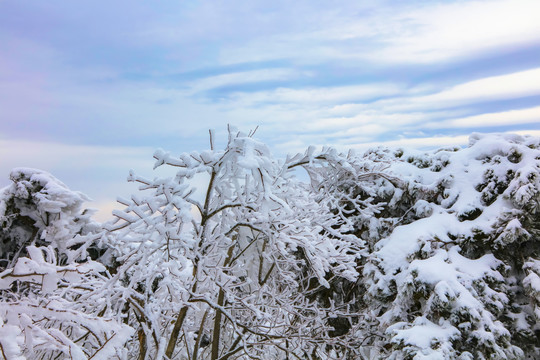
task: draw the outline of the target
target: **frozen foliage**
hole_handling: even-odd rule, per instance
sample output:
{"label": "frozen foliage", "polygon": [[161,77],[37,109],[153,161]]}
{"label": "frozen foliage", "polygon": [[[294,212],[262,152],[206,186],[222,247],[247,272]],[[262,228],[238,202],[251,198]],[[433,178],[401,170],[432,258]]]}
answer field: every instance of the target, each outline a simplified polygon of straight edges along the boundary
{"label": "frozen foliage", "polygon": [[373,347],[383,358],[398,359],[481,359],[538,358],[540,354],[538,345],[539,243],[540,158],[539,139],[512,135],[495,135],[485,136],[473,134],[467,149],[444,149],[425,154],[402,150],[374,149],[358,157],[350,156],[348,161],[369,171],[378,169],[382,174],[359,180],[361,173],[337,172],[333,178],[325,175],[326,187],[333,190],[333,201],[340,200],[336,211],[347,212],[354,233],[368,243],[369,255],[362,259],[363,277],[357,291],[363,296],[358,310],[367,314],[362,332],[375,334],[365,345]]}
{"label": "frozen foliage", "polygon": [[109,359],[119,350],[131,335],[131,329],[106,317],[105,307],[100,305],[104,301],[94,296],[94,290],[103,283],[104,266],[87,258],[90,252],[95,258],[104,250],[94,242],[100,236],[101,226],[90,219],[91,211],[81,209],[87,196],[70,190],[62,183],[48,173],[36,169],[19,168],[13,170],[10,177],[14,184],[2,190],[0,201],[0,222],[2,226],[0,236],[0,256],[2,260],[0,278],[0,354],[9,359],[61,358],[69,356],[75,359],[87,359],[90,355],[94,359]]}
{"label": "frozen foliage", "polygon": [[87,247],[91,246],[91,250],[95,252],[100,250],[94,245],[88,243],[87,239],[81,240],[80,235],[85,235],[98,230],[99,225],[91,221],[92,211],[82,208],[83,203],[89,199],[80,192],[72,191],[64,184],[47,172],[28,168],[15,168],[9,176],[13,183],[0,191],[0,270],[13,266],[20,256],[26,256],[26,246],[52,246],[63,260],[71,261],[82,255],[85,259]]}
{"label": "frozen foliage", "polygon": [[[211,150],[173,155],[160,150],[155,153],[156,165],[176,168],[176,177],[148,179],[131,173],[128,180],[140,183],[141,192],[128,199],[118,199],[126,208],[112,213],[117,219],[102,230],[80,210],[84,195],[72,192],[47,173],[19,168],[12,173],[13,185],[3,190],[0,205],[3,270],[0,274],[0,353],[7,359],[289,359],[540,359],[540,184],[540,139],[513,135],[471,135],[468,148],[448,148],[426,153],[402,149],[375,148],[362,154],[343,154],[331,148],[314,149],[277,161],[263,143],[231,128],[225,150],[215,150],[211,132]],[[202,200],[195,195],[195,181],[206,175]],[[312,181],[305,183],[294,176],[303,167]],[[106,256],[97,256],[105,246],[109,249]]]}
{"label": "frozen foliage", "polygon": [[[0,288],[4,295],[0,304],[0,334],[7,334],[0,338],[0,350],[6,359],[23,359],[58,358],[87,359],[109,359],[122,352],[122,348],[133,332],[131,328],[104,316],[106,308],[98,313],[95,309],[104,301],[93,295],[94,288],[104,282],[100,274],[106,270],[102,264],[89,260],[81,264],[74,264],[58,267],[54,250],[51,246],[44,248],[27,246],[28,258],[19,258],[14,267],[0,273]],[[23,295],[20,291],[11,293],[7,291],[22,283],[28,287]]]}
{"label": "frozen foliage", "polygon": [[[126,206],[125,210],[113,213],[119,220],[108,228],[115,233],[112,243],[118,252],[121,264],[116,270],[112,285],[118,288],[113,301],[121,306],[129,324],[138,330],[138,345],[129,349],[132,357],[209,359],[248,358],[272,359],[290,357],[329,358],[353,353],[358,347],[352,333],[332,337],[333,328],[327,319],[339,316],[350,317],[347,304],[322,304],[310,295],[320,288],[328,288],[333,277],[339,276],[354,282],[357,276],[356,261],[362,244],[356,237],[341,234],[338,218],[334,216],[324,202],[316,201],[308,185],[298,181],[291,175],[298,159],[288,159],[284,162],[273,159],[267,147],[249,136],[231,129],[226,149],[187,153],[174,157],[161,151],[155,152],[156,166],[167,165],[179,168],[175,178],[148,180],[132,174],[128,180],[139,182],[148,194],[134,196],[129,200],[120,199]],[[201,172],[208,176],[205,198],[200,202],[194,198],[190,179]]]}

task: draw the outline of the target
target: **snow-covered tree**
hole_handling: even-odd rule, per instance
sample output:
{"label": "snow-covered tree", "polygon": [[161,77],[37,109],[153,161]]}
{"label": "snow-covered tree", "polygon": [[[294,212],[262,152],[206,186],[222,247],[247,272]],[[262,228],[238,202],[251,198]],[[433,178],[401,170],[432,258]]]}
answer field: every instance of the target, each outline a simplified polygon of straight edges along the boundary
{"label": "snow-covered tree", "polygon": [[[106,303],[94,290],[104,285],[106,269],[102,264],[91,260],[81,263],[73,263],[66,265],[58,265],[56,249],[49,245],[48,247],[27,246],[25,250],[29,257],[20,257],[14,266],[0,273],[0,353],[4,359],[78,359],[76,360],[126,358],[127,352],[123,349],[126,342],[132,335],[133,329],[109,316],[111,312]],[[24,285],[25,292],[13,291],[15,284]]]}
{"label": "snow-covered tree", "polygon": [[15,168],[9,176],[13,183],[0,191],[0,270],[13,266],[19,257],[27,255],[26,246],[51,246],[56,252],[61,261],[72,261],[74,257],[86,257],[87,249],[96,259],[104,250],[80,237],[100,231],[100,225],[91,220],[92,210],[84,209],[82,204],[89,199],[82,193],[70,190],[67,186],[50,174],[44,171],[27,168]]}
{"label": "snow-covered tree", "polygon": [[89,199],[84,194],[70,190],[61,182],[46,172],[27,168],[16,168],[10,174],[13,184],[3,189],[0,196],[0,256],[1,262],[0,271],[0,353],[4,359],[42,359],[61,358],[84,359],[110,359],[116,354],[122,354],[122,347],[133,331],[128,327],[107,317],[110,312],[103,304],[103,299],[93,296],[95,288],[99,288],[105,278],[106,268],[101,264],[91,260],[89,256],[97,258],[104,252],[105,247],[96,243],[102,227],[90,219],[91,211],[82,209],[83,202]]}
{"label": "snow-covered tree", "polygon": [[[363,345],[373,348],[373,358],[409,359],[478,359],[539,358],[537,317],[539,240],[538,221],[540,152],[537,138],[508,135],[490,136],[472,135],[468,149],[443,149],[429,154],[403,150],[373,149],[349,161],[365,169],[361,173],[322,178],[330,181],[334,199],[346,204],[355,234],[367,242],[370,254],[360,259],[363,270],[358,291],[365,291],[359,306],[366,316],[362,333],[374,335]],[[377,175],[367,178],[361,174],[375,167]]]}
{"label": "snow-covered tree", "polygon": [[[322,304],[309,294],[328,286],[335,275],[354,281],[357,275],[355,259],[361,244],[356,237],[341,234],[339,222],[324,202],[316,202],[309,185],[297,180],[291,173],[305,155],[280,161],[274,159],[265,145],[242,133],[230,129],[226,149],[200,152],[186,153],[176,157],[161,151],[155,152],[156,166],[167,165],[179,168],[175,178],[146,179],[132,174],[129,180],[141,183],[141,189],[151,193],[118,200],[127,206],[125,210],[113,212],[119,220],[108,228],[115,236],[111,238],[121,264],[117,269],[110,286],[118,289],[109,301],[126,315],[128,323],[138,329],[138,345],[132,344],[129,354],[143,358],[199,359],[257,358],[274,359],[294,357],[319,359],[345,356],[357,348],[350,332],[336,337],[327,319],[351,316],[347,304]],[[200,173],[207,174],[208,181],[203,201],[195,199],[191,178]]]}

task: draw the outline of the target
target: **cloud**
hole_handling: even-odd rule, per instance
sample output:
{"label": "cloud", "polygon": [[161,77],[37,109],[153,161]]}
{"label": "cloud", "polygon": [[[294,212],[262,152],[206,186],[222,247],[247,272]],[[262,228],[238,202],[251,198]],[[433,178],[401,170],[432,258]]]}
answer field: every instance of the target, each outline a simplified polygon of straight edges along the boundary
{"label": "cloud", "polygon": [[388,131],[390,127],[399,128],[413,124],[421,123],[443,116],[447,116],[452,112],[420,112],[422,111],[405,113],[385,111],[384,107],[365,105],[361,107],[357,107],[355,113],[348,116],[338,117],[328,117],[315,121],[307,126],[311,130],[327,130],[352,129],[361,125],[376,124],[384,127],[383,131]]}
{"label": "cloud", "polygon": [[199,79],[191,83],[189,87],[190,92],[196,93],[225,86],[244,84],[249,84],[272,81],[280,81],[293,80],[300,77],[309,76],[309,72],[303,72],[287,68],[275,68],[273,69],[265,69],[228,73]]}
{"label": "cloud", "polygon": [[[128,197],[132,194],[138,192],[138,185],[126,181],[129,171],[134,170],[137,174],[151,179],[155,177],[174,177],[178,169],[165,166],[153,170],[154,160],[152,156],[155,149],[147,147],[71,145],[59,143],[0,139],[0,174],[4,177],[0,178],[0,188],[11,184],[8,176],[12,169],[18,167],[29,167],[47,171],[66,184],[70,189],[83,192],[93,200],[85,205],[90,208],[95,208],[99,211],[96,218],[101,221],[108,220],[112,209],[121,208],[116,203],[116,197]],[[204,175],[197,175],[192,179],[191,184],[196,187],[195,198],[202,199],[208,180]]]}
{"label": "cloud", "polygon": [[398,94],[404,89],[397,84],[387,83],[371,83],[369,84],[342,86],[326,86],[302,88],[298,89],[282,87],[270,91],[244,92],[237,92],[232,94],[232,98],[236,106],[258,106],[261,104],[297,104],[301,106],[308,104],[324,106],[354,102],[365,101]]}
{"label": "cloud", "polygon": [[530,108],[492,113],[488,113],[466,117],[443,121],[426,124],[425,126],[431,128],[477,128],[484,127],[509,126],[519,124],[527,124],[531,123],[536,124],[540,124],[540,106]]}
{"label": "cloud", "polygon": [[[239,126],[252,126],[261,125],[260,133],[281,152],[300,151],[309,144],[321,145],[328,144],[347,146],[363,142],[384,141],[388,140],[400,142],[399,135],[413,136],[426,131],[435,136],[435,129],[445,129],[444,133],[455,133],[458,129],[467,127],[474,132],[486,127],[503,126],[521,129],[523,125],[538,122],[538,108],[514,109],[511,101],[540,94],[540,68],[506,74],[482,78],[457,84],[444,88],[437,84],[436,79],[430,84],[421,84],[417,87],[405,87],[399,84],[381,83],[347,86],[334,86],[302,89],[282,88],[266,91],[233,93],[230,99],[222,103],[224,113]],[[492,112],[489,104],[501,100],[506,102],[506,108],[498,113]],[[411,144],[437,144],[446,139],[426,140],[426,133],[419,140],[413,140]],[[279,134],[283,137],[294,134],[295,140],[281,140]]]}
{"label": "cloud", "polygon": [[460,135],[456,136],[442,136],[430,137],[408,138],[401,138],[397,140],[353,144],[348,147],[350,148],[360,150],[364,150],[370,148],[379,146],[392,147],[400,147],[423,148],[437,148],[447,146],[458,146],[467,144],[468,142],[469,135]]}
{"label": "cloud", "polygon": [[219,50],[220,63],[227,64],[249,61],[264,61],[274,59],[289,59],[295,63],[310,64],[314,63],[367,61],[373,64],[425,64],[446,62],[459,59],[476,57],[484,54],[513,49],[540,43],[540,3],[534,0],[498,0],[500,1],[414,2],[399,3],[393,2],[383,2],[371,7],[355,2],[340,4],[332,11],[320,5],[316,28],[308,16],[298,17],[299,28],[281,27],[277,34],[257,34],[252,37],[241,37],[239,41]]}
{"label": "cloud", "polygon": [[[349,145],[346,149],[364,150],[375,147],[381,146],[393,148],[402,147],[406,147],[418,149],[436,149],[451,146],[466,146],[468,143],[470,134],[465,135],[445,136],[415,137],[417,138],[402,138],[394,140],[360,143]],[[512,131],[506,132],[526,136],[524,135],[540,137],[540,130],[528,130]]]}
{"label": "cloud", "polygon": [[260,125],[257,135],[279,154],[303,150],[309,144],[347,147],[362,144],[407,144],[424,146],[464,140],[463,133],[498,126],[518,130],[535,127],[540,91],[540,68],[531,68],[540,47],[540,3],[531,0],[374,2],[275,1],[231,2],[212,1],[203,3],[161,2],[157,5],[93,2],[82,5],[32,2],[0,2],[0,117],[3,139],[0,145],[4,175],[14,166],[43,166],[71,186],[96,195],[102,188],[115,195],[123,189],[125,174],[130,167],[150,169],[153,148],[159,146],[177,152],[207,148],[207,128],[216,128],[219,143],[229,122],[246,131]]}
{"label": "cloud", "polygon": [[411,102],[423,106],[433,104],[437,106],[446,105],[455,105],[473,102],[486,101],[517,98],[540,94],[540,68],[536,68],[529,70],[503,75],[484,78],[457,85],[434,94],[411,99]]}
{"label": "cloud", "polygon": [[93,217],[96,221],[103,222],[111,220],[115,218],[112,215],[113,210],[121,210],[125,208],[125,206],[115,201],[105,199],[101,199],[98,201],[93,201],[87,205],[91,208],[97,210]]}
{"label": "cloud", "polygon": [[423,63],[443,62],[452,59],[465,57],[469,58],[487,52],[491,52],[501,49],[517,48],[521,46],[540,43],[540,2],[533,0],[503,0],[501,1],[479,1],[440,3],[431,3],[427,6],[421,6],[416,9],[410,9],[403,13],[394,13],[392,17],[386,21],[393,26],[398,25],[394,33],[383,35],[386,45],[372,54],[372,59],[392,63],[398,62]]}
{"label": "cloud", "polygon": [[540,137],[540,130],[521,130],[517,131],[512,131],[508,133],[515,133],[519,135],[525,136],[529,136]]}
{"label": "cloud", "polygon": [[[258,117],[263,123],[272,122],[275,127],[274,131],[287,130],[318,133],[317,143],[325,142],[331,139],[348,141],[355,136],[376,138],[397,131],[409,131],[417,129],[457,128],[466,126],[472,128],[490,126],[523,124],[538,121],[538,108],[534,107],[527,110],[503,111],[500,115],[485,114],[487,107],[470,116],[471,111],[463,105],[475,105],[500,100],[506,101],[540,94],[540,68],[474,80],[441,89],[424,87],[422,95],[418,95],[418,88],[406,88],[397,84],[371,84],[351,86],[304,89],[293,89],[281,88],[269,91],[246,93],[237,92],[232,96],[231,111],[240,120],[249,118],[248,114],[263,113],[264,117]],[[251,108],[256,108],[251,113],[241,109]]]}
{"label": "cloud", "polygon": [[[436,109],[440,110],[478,103],[484,103],[502,100],[509,100],[540,95],[540,67],[523,71],[478,79],[454,85],[446,88],[436,87],[436,83],[425,89],[423,95],[419,95],[415,89],[408,89],[391,98],[378,100],[368,105],[372,109],[383,109],[385,113],[405,113],[413,111],[429,112]],[[366,104],[356,105],[356,108],[366,108]]]}

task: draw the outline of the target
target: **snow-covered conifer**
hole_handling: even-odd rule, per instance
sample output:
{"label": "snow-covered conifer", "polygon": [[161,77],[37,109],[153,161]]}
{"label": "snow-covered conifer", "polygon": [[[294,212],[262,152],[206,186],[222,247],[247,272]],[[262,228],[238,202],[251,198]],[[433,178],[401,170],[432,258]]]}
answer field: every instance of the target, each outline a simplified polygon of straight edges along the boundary
{"label": "snow-covered conifer", "polygon": [[[71,261],[70,257],[86,257],[86,251],[90,246],[94,252],[100,252],[99,248],[86,238],[80,237],[100,230],[100,225],[91,220],[92,210],[83,209],[84,202],[89,200],[84,194],[71,190],[64,184],[47,172],[28,168],[17,168],[12,170],[10,177],[13,183],[0,191],[0,270],[13,266],[20,256],[26,256],[26,246],[51,246],[56,250],[61,261]],[[96,257],[100,254],[92,254]]]}
{"label": "snow-covered conifer", "polygon": [[[473,134],[468,149],[444,149],[429,153],[400,150],[374,149],[358,157],[357,163],[385,164],[381,170],[386,176],[377,176],[370,179],[357,175],[357,181],[341,181],[345,186],[334,192],[336,198],[348,201],[355,233],[369,244],[370,254],[362,260],[365,293],[359,306],[367,316],[366,327],[361,334],[375,334],[366,344],[382,357],[394,359],[410,358],[479,359],[535,358],[539,357],[538,330],[534,314],[538,301],[536,263],[539,257],[538,216],[540,153],[538,139],[513,135],[483,135]],[[345,200],[343,188],[358,194]]]}

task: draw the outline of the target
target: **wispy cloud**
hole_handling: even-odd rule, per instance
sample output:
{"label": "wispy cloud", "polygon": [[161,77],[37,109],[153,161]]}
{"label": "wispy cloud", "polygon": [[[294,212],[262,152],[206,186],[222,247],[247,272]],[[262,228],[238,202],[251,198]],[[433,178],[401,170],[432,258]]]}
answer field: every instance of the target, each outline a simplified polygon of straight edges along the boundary
{"label": "wispy cloud", "polygon": [[429,137],[407,138],[401,138],[397,140],[374,142],[368,142],[351,145],[348,147],[359,150],[364,150],[369,148],[381,146],[394,147],[402,147],[425,148],[435,148],[447,146],[460,146],[468,144],[469,135],[459,135],[457,136],[443,136]]}
{"label": "wispy cloud", "polygon": [[[225,64],[246,61],[260,61],[279,58],[288,58],[301,63],[313,63],[339,60],[381,62],[389,64],[404,63],[424,63],[446,62],[462,58],[470,58],[479,54],[512,49],[540,43],[540,6],[536,0],[501,0],[497,1],[383,3],[376,7],[356,7],[354,2],[335,11],[328,11],[321,21],[321,28],[296,32],[292,34],[279,34],[263,38],[264,42],[258,37],[233,47],[222,49],[220,58]],[[312,24],[308,22],[304,28],[310,29]]]}
{"label": "wispy cloud", "polygon": [[272,69],[265,69],[228,73],[199,79],[192,82],[189,86],[189,91],[196,93],[221,87],[236,85],[261,83],[262,82],[290,81],[301,77],[305,77],[311,75],[306,71],[302,71],[286,68],[274,68]]}
{"label": "wispy cloud", "polygon": [[404,89],[397,84],[385,83],[372,83],[368,84],[345,86],[327,86],[311,87],[298,89],[281,87],[270,91],[246,92],[235,92],[231,97],[236,106],[258,106],[262,104],[312,104],[318,106],[341,104],[352,102],[361,102],[398,94]]}
{"label": "wispy cloud", "polygon": [[540,124],[540,106],[530,108],[492,113],[488,113],[443,121],[426,124],[426,127],[443,129],[444,128],[476,128],[502,126],[506,126],[520,124]]}
{"label": "wispy cloud", "polygon": [[540,68],[537,68],[524,71],[479,79],[461,84],[456,85],[436,93],[410,99],[409,104],[415,107],[432,107],[453,106],[476,102],[510,99],[535,95],[540,95]]}
{"label": "wispy cloud", "polygon": [[[374,142],[359,143],[347,146],[347,148],[358,150],[364,150],[375,147],[383,146],[393,148],[401,148],[405,147],[419,149],[434,149],[443,148],[449,146],[466,146],[469,142],[470,134],[465,135],[420,137],[412,138],[402,138],[397,140]],[[540,137],[540,130],[523,130],[521,131],[514,131],[510,132],[513,133],[524,136],[531,136]]]}
{"label": "wispy cloud", "polygon": [[[279,89],[272,91],[249,93],[236,93],[234,99],[235,108],[257,107],[257,110],[270,118],[263,118],[263,124],[271,120],[278,131],[286,129],[304,133],[311,132],[316,143],[326,143],[331,140],[353,143],[355,137],[376,139],[389,134],[403,132],[411,133],[438,129],[483,128],[540,123],[538,107],[510,110],[494,113],[487,107],[478,114],[470,115],[472,109],[463,106],[489,103],[499,100],[511,100],[540,94],[540,68],[525,71],[474,80],[441,89],[425,87],[422,95],[418,95],[418,89],[389,84],[371,84],[364,87],[335,87],[312,89]],[[244,111],[231,110],[238,114],[237,119],[247,118]],[[283,119],[283,122],[269,119]]]}

